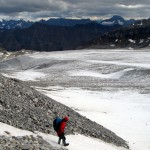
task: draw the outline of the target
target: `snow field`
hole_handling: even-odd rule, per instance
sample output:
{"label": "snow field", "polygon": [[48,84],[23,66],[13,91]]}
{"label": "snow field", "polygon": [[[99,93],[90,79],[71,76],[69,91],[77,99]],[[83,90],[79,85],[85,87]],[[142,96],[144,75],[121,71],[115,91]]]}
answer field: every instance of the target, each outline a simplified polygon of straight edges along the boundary
{"label": "snow field", "polygon": [[[106,92],[100,91],[94,91],[84,90],[80,88],[66,88],[63,84],[59,85],[59,84],[55,86],[51,86],[43,89],[37,86],[37,90],[54,99],[72,108],[81,114],[94,121],[100,124],[114,132],[128,142],[131,150],[150,150],[150,94],[141,94],[134,86],[133,90],[128,90],[124,91],[120,90],[115,92],[110,90]],[[37,64],[46,63],[50,60],[58,61],[70,61],[70,63],[63,65],[58,65],[41,70],[28,69],[28,70],[17,70],[10,72],[9,76],[12,77],[27,81],[37,81],[41,79],[48,80],[52,72],[53,71],[60,74],[63,70],[65,73],[61,78],[62,81],[65,78],[70,77],[74,78],[77,77],[82,84],[80,77],[88,77],[103,79],[107,79],[107,83],[109,79],[114,80],[120,80],[121,82],[122,77],[126,75],[126,73],[135,69],[140,70],[144,74],[143,70],[146,70],[146,79],[140,80],[137,75],[136,81],[139,87],[143,87],[148,86],[149,77],[150,61],[149,49],[145,50],[84,50],[57,52],[51,52],[47,53],[45,52],[28,55],[30,58],[34,60],[32,65],[34,66]],[[79,149],[91,149],[114,150],[112,149],[120,150],[120,148],[108,144],[101,141],[80,135],[73,136],[67,136],[67,140],[72,144],[68,147],[71,150],[74,148]],[[97,69],[104,69],[100,72],[105,72],[105,65],[106,66],[117,66],[119,71],[113,70],[107,70],[113,73],[104,74],[99,72],[99,70],[90,70],[91,68],[85,68],[85,64],[95,66],[101,66],[102,67]],[[71,66],[69,66],[73,60],[79,62],[80,68],[74,68]],[[57,141],[57,137],[53,137],[52,141],[57,145],[55,142]],[[43,138],[49,139],[48,135],[43,135]],[[29,67],[31,65],[26,62]],[[79,145],[79,148],[74,146]],[[56,78],[53,75],[52,78]],[[115,85],[117,89],[117,84],[115,84]],[[67,87],[71,87],[68,84]],[[133,84],[128,84],[131,86]]]}
{"label": "snow field", "polygon": [[139,92],[127,91],[123,91],[111,93],[109,92],[103,92],[93,91],[95,92],[74,88],[76,89],[66,88],[66,89],[58,87],[48,87],[49,90],[43,90],[37,89],[42,92],[46,95],[72,108],[78,112],[82,115],[100,124],[114,132],[128,142],[129,142],[129,145],[132,150],[149,150],[150,146],[150,127],[149,129],[150,123],[150,103],[149,98],[150,100],[150,95],[145,95],[137,93]]}

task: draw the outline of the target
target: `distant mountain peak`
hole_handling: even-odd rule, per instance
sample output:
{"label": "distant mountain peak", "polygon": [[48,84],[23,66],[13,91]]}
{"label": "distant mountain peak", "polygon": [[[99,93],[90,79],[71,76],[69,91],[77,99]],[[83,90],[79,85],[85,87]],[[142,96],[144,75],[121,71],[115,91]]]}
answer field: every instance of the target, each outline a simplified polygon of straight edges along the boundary
{"label": "distant mountain peak", "polygon": [[121,25],[122,26],[126,23],[124,18],[120,16],[116,15],[115,15],[109,19],[104,20],[100,23],[103,25],[110,25],[110,26],[114,25],[118,24],[116,25]]}
{"label": "distant mountain peak", "polygon": [[118,15],[114,15],[114,16],[109,19],[108,19],[101,21],[101,24],[104,25],[110,25],[110,26],[118,24],[116,25],[127,26],[128,26],[135,22],[135,20],[134,19],[126,20],[122,17]]}
{"label": "distant mountain peak", "polygon": [[126,20],[122,17],[118,15],[115,15],[111,18],[109,19],[118,20],[124,21]]}

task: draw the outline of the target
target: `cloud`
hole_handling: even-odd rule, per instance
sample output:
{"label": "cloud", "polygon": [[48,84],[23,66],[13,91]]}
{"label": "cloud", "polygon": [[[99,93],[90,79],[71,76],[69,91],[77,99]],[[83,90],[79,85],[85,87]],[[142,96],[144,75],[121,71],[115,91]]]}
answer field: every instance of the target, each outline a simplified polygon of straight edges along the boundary
{"label": "cloud", "polygon": [[1,0],[0,3],[0,12],[2,13],[9,14],[13,13],[28,12],[36,12],[45,10],[58,11],[63,11],[67,9],[68,5],[67,3],[61,0],[56,0],[58,1],[52,0],[27,0],[29,1],[23,0]]}
{"label": "cloud", "polygon": [[128,9],[134,9],[141,8],[145,8],[150,7],[150,6],[140,4],[134,5],[128,5],[118,4],[115,6]]}
{"label": "cloud", "polygon": [[73,17],[82,18],[87,17],[85,18],[92,17],[90,18],[99,17],[110,17],[113,15],[120,15],[124,17],[134,18],[141,17],[150,17],[149,14],[150,8],[150,4],[149,0],[142,0],[140,4],[139,5],[139,0],[125,0],[127,1],[121,0],[70,0],[27,0],[0,0],[0,17],[9,18],[17,18],[36,19],[52,17],[69,17],[69,18]]}

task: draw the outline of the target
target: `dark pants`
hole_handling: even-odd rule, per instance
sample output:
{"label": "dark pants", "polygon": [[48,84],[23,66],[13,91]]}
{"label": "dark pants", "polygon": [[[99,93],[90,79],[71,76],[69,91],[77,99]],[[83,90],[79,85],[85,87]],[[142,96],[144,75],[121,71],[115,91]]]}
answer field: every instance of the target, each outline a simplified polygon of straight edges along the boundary
{"label": "dark pants", "polygon": [[66,136],[65,138],[64,134],[63,134],[59,136],[58,144],[62,143],[61,142],[61,139],[63,141],[63,145],[66,144]]}

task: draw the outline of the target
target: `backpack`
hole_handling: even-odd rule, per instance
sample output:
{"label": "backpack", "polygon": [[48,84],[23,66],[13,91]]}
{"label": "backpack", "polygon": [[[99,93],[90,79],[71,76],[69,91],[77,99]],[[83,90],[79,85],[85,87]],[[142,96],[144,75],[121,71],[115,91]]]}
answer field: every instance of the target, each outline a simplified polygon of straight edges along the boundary
{"label": "backpack", "polygon": [[62,119],[58,117],[56,117],[53,122],[53,127],[55,131],[58,131],[61,123],[63,119]]}

